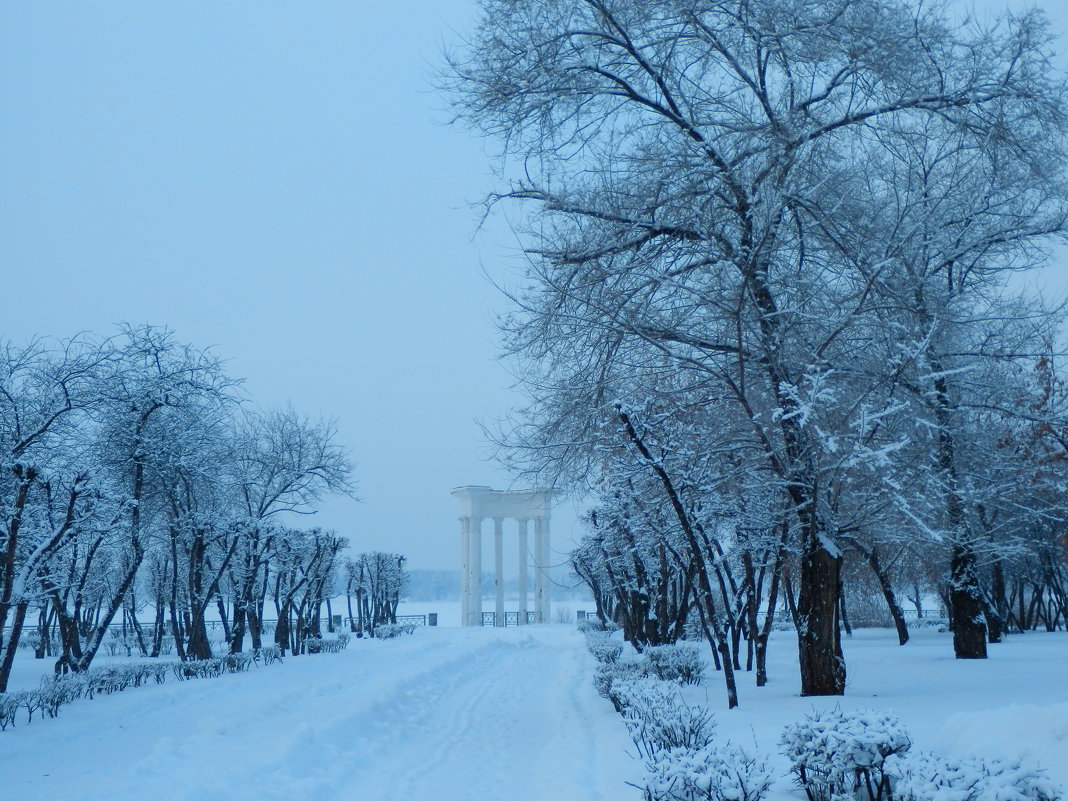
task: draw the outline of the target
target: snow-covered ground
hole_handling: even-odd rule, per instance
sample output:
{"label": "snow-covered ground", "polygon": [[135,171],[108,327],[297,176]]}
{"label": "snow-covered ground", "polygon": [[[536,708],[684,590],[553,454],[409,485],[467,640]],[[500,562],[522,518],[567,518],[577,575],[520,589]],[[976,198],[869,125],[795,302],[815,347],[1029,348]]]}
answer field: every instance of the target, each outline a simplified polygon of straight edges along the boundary
{"label": "snow-covered ground", "polygon": [[346,801],[588,801],[636,797],[625,781],[635,779],[636,768],[624,753],[630,742],[618,717],[591,687],[593,663],[575,626],[549,626],[514,629],[421,629],[413,635],[386,641],[353,640],[346,652],[289,658],[286,663],[219,678],[144,687],[64,707],[59,719],[38,721],[0,733],[0,797],[7,801],[193,801]]}
{"label": "snow-covered ground", "polygon": [[756,689],[752,673],[738,673],[740,707],[726,711],[721,675],[710,672],[702,686],[686,689],[687,699],[707,704],[716,711],[718,736],[771,757],[781,777],[768,801],[804,798],[784,774],[789,767],[777,751],[783,726],[815,708],[892,710],[911,733],[914,748],[952,755],[1016,756],[1046,768],[1068,791],[1068,632],[1032,633],[1012,636],[1004,643],[990,646],[988,660],[955,660],[952,653],[951,635],[928,629],[913,630],[909,644],[899,647],[891,629],[862,629],[843,641],[848,670],[847,695],[840,698],[799,698],[796,646],[792,633],[776,633],[769,652],[769,685]]}
{"label": "snow-covered ground", "polygon": [[[219,678],[144,687],[65,707],[57,720],[41,720],[0,733],[0,799],[16,801],[183,801],[347,801],[635,801],[641,796],[627,781],[637,781],[640,770],[620,718],[594,692],[591,679],[595,665],[573,624],[503,629],[430,628],[390,641],[353,640],[346,652],[286,659],[286,663]],[[899,649],[890,630],[861,630],[845,643],[850,675],[846,698],[808,700],[797,696],[796,647],[791,633],[777,633],[770,652],[768,688],[752,687],[752,674],[739,674],[741,708],[726,711],[719,674],[710,672],[703,686],[685,690],[689,701],[706,703],[716,712],[719,736],[769,756],[781,776],[767,801],[797,801],[804,796],[790,783],[777,743],[783,726],[815,707],[891,709],[911,731],[917,749],[1021,757],[1040,764],[1068,786],[1068,633],[1029,633],[992,648],[989,661],[954,661],[948,634],[919,630],[908,645]],[[47,665],[31,659],[19,666],[24,679]]]}

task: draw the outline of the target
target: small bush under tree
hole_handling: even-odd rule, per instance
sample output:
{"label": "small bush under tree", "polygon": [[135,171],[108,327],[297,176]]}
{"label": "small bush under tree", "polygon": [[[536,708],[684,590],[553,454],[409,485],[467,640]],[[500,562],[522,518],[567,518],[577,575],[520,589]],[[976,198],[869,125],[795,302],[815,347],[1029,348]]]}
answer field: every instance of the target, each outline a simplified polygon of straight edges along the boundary
{"label": "small bush under tree", "polygon": [[894,716],[881,711],[861,710],[846,712],[836,708],[828,711],[814,711],[784,729],[780,742],[783,752],[789,759],[798,784],[804,789],[810,801],[836,801],[841,797],[863,793],[871,801],[876,801],[889,796],[889,780],[883,766],[888,757],[906,752],[911,746],[910,736]]}

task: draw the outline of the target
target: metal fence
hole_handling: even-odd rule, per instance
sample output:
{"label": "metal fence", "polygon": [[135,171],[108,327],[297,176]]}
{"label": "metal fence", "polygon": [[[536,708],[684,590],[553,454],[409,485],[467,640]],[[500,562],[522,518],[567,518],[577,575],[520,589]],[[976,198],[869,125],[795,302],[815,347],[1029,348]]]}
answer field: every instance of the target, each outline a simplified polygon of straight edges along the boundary
{"label": "metal fence", "polygon": [[[485,611],[481,613],[481,626],[496,627],[496,611]],[[520,622],[520,612],[517,611],[513,612],[504,612],[504,626],[518,626]],[[526,611],[526,624],[532,624],[535,622],[535,613],[532,611]]]}
{"label": "metal fence", "polygon": [[[398,615],[396,619],[398,624],[414,624],[418,626],[438,626],[438,612],[414,615]],[[326,615],[319,620],[322,630],[330,630],[332,621],[333,629],[347,629],[349,625],[346,615],[332,615],[333,621]],[[129,622],[125,623],[111,623],[108,627],[108,633],[127,631],[134,632],[134,627]],[[206,620],[205,625],[208,631],[216,631],[224,628],[223,622],[219,620]],[[37,624],[27,620],[22,629],[23,635],[37,632]],[[272,631],[277,624],[277,619],[262,619],[261,626],[268,631]],[[141,621],[139,625],[142,632],[149,631],[153,628],[154,623]],[[12,631],[12,626],[5,626],[4,631],[5,637],[10,635]],[[171,633],[169,620],[164,629],[167,634]],[[51,628],[54,634],[56,629],[56,625],[53,621]],[[528,613],[528,623],[530,617],[533,613]],[[508,625],[516,625],[517,621]]]}

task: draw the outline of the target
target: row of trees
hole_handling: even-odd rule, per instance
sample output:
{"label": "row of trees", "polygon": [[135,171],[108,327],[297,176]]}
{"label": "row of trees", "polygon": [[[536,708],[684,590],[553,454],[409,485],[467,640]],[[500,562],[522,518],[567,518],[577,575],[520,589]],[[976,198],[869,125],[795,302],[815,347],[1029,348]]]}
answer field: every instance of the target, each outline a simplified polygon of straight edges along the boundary
{"label": "row of trees", "polygon": [[[25,346],[0,345],[0,509],[0,691],[4,691],[30,610],[38,611],[38,629],[45,637],[54,625],[60,634],[57,670],[83,671],[91,664],[119,610],[141,638],[143,650],[158,654],[164,633],[171,635],[182,658],[200,659],[212,656],[204,618],[210,605],[219,607],[231,652],[240,651],[247,631],[255,648],[260,646],[265,599],[275,599],[278,645],[294,647],[318,626],[318,607],[346,541],[329,532],[296,530],[280,524],[284,515],[312,512],[324,493],[352,493],[351,468],[331,426],[307,420],[291,410],[268,413],[251,410],[240,402],[237,383],[226,375],[216,356],[178,342],[170,331],[152,327],[130,327],[106,341],[82,336],[51,346],[41,340]],[[136,614],[147,603],[155,610],[150,643],[145,643]]]}
{"label": "row of trees", "polygon": [[542,483],[599,497],[592,534],[573,560],[605,609],[627,621],[632,636],[651,643],[677,636],[682,621],[693,611],[724,669],[730,705],[736,703],[733,674],[742,638],[759,664],[776,598],[783,593],[796,618],[802,694],[842,694],[847,676],[841,644],[842,563],[847,551],[863,558],[893,599],[887,564],[903,547],[925,564],[937,559],[958,658],[983,658],[987,639],[1011,620],[1008,586],[1022,605],[1064,591],[1066,396],[1055,364],[1059,312],[1009,290],[1014,274],[1043,262],[1050,241],[1067,230],[1065,85],[1049,61],[1050,34],[1040,11],[981,25],[934,4],[897,0],[482,0],[483,19],[468,43],[452,54],[444,81],[460,118],[502,143],[502,156],[523,163],[523,174],[493,200],[526,203],[527,275],[503,330],[531,403],[500,438],[515,470]]}
{"label": "row of trees", "polygon": [[[396,624],[398,605],[409,585],[409,575],[404,566],[406,559],[402,554],[377,552],[363,553],[345,561],[344,575],[347,607],[350,630],[360,635],[373,633],[375,626],[382,624]],[[354,613],[353,598],[356,604]]]}

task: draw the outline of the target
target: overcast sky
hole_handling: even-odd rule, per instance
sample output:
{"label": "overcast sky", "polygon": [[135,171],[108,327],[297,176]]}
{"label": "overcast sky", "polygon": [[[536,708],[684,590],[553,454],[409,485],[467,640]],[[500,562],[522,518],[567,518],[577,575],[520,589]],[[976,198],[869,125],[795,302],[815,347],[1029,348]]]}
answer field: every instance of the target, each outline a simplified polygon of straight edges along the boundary
{"label": "overcast sky", "polygon": [[[498,353],[493,318],[508,307],[483,273],[499,278],[514,242],[499,221],[475,236],[477,214],[466,205],[493,187],[484,146],[460,128],[449,127],[428,79],[443,43],[471,25],[475,2],[451,0],[415,4],[356,0],[282,2],[0,1],[0,336],[22,341],[34,335],[112,331],[119,321],[168,325],[184,340],[215,348],[260,406],[286,405],[337,419],[341,438],[354,452],[362,502],[328,503],[316,523],[335,528],[358,547],[404,551],[414,567],[455,567],[458,559],[458,511],[449,490],[467,483],[506,487],[510,480],[490,461],[476,419],[493,419],[518,402]],[[554,556],[560,561],[578,530],[573,510],[563,508],[554,522]],[[1068,33],[1068,1],[1045,0],[1059,31]],[[1042,285],[1068,289],[1068,269],[1062,264],[1048,270]],[[1006,0],[985,0],[978,9],[1003,8]]]}

